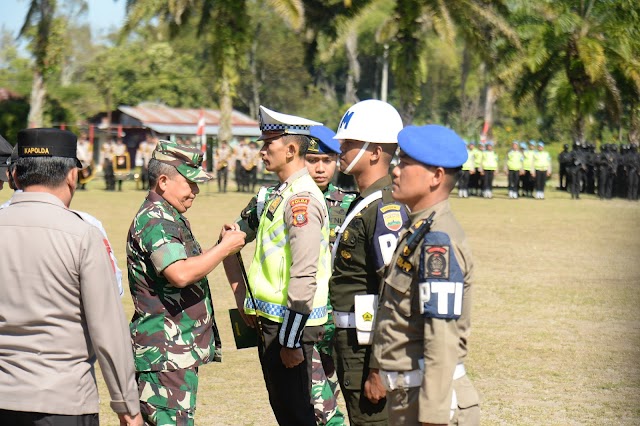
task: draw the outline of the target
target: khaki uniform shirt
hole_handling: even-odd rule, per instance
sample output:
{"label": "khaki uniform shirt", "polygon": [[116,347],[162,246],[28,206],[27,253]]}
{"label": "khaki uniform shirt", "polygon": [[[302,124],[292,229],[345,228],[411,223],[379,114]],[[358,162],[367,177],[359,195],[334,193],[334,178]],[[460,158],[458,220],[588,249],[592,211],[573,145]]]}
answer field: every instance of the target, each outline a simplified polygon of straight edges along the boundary
{"label": "khaki uniform shirt", "polygon": [[[410,214],[411,227],[401,233],[397,248],[385,274],[375,330],[373,355],[382,370],[404,372],[422,368],[420,360],[424,360],[424,372],[420,393],[419,422],[445,424],[449,422],[454,372],[457,363],[463,362],[467,353],[467,341],[470,331],[471,294],[473,278],[473,264],[463,231],[451,212],[448,199],[428,209]],[[408,239],[415,231],[421,220],[426,219],[432,212],[436,212],[429,232],[409,256],[402,256]]]}
{"label": "khaki uniform shirt", "polygon": [[131,343],[112,267],[99,231],[64,206],[60,199],[48,193],[27,192],[14,194],[11,205],[0,211],[0,317],[0,409],[70,415],[99,413],[99,405],[94,366],[97,357],[111,397],[111,407],[117,412],[135,414],[139,412],[138,392],[135,380]]}

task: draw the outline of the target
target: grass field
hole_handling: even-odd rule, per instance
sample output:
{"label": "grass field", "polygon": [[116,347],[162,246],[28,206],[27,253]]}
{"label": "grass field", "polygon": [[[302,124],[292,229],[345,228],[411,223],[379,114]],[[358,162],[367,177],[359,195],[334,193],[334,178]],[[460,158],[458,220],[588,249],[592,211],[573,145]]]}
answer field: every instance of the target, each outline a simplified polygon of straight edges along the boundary
{"label": "grass field", "polygon": [[[592,197],[573,202],[568,194],[547,190],[547,200],[507,199],[506,190],[498,189],[493,200],[452,198],[453,209],[466,231],[475,257],[477,278],[473,311],[473,328],[467,369],[482,397],[482,425],[639,425],[640,416],[640,204],[621,200],[601,201]],[[223,270],[213,270],[209,278],[223,341],[224,362],[202,367],[196,423],[200,425],[274,425],[255,349],[235,350],[227,312],[234,304]],[[86,211],[100,219],[107,230],[121,268],[125,269],[125,238],[131,221],[144,197],[144,192],[134,190],[133,183],[127,182],[123,192],[105,192],[101,181],[91,182],[88,191],[78,192],[72,203],[73,208]],[[204,248],[214,244],[223,223],[232,221],[249,199],[249,194],[218,194],[214,183],[202,187],[194,206],[187,214],[195,234]],[[103,425],[116,425],[118,420],[108,407],[109,397],[98,373],[102,399],[100,417]],[[123,299],[126,316],[131,316],[132,304],[127,292]],[[243,253],[247,266],[252,258],[253,246],[249,245]],[[6,188],[0,194],[0,202],[12,195]]]}

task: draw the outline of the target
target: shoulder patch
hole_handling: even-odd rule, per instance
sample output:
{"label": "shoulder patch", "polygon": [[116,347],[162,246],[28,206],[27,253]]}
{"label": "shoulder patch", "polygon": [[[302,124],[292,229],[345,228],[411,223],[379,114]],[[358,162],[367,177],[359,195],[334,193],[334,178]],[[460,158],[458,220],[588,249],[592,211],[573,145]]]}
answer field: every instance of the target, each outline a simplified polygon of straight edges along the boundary
{"label": "shoulder patch", "polygon": [[380,207],[380,211],[382,214],[383,222],[386,228],[394,232],[398,232],[402,228],[403,224],[403,218],[401,212],[401,206],[396,204],[389,204]]}
{"label": "shoulder patch", "polygon": [[293,221],[293,226],[300,227],[305,226],[308,222],[308,205],[311,200],[307,197],[296,197],[289,201],[289,203],[292,209]]}
{"label": "shoulder patch", "polygon": [[449,246],[435,245],[429,245],[425,244],[423,247],[424,265],[424,272],[423,279],[449,279]]}

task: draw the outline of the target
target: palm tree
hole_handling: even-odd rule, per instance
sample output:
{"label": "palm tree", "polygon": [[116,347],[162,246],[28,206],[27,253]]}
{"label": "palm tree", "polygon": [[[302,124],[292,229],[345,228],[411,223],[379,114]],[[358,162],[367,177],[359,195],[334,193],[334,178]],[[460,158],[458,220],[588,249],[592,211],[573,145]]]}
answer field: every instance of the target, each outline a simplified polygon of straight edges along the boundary
{"label": "palm tree", "polygon": [[[623,97],[631,98],[636,106],[640,87],[640,10],[637,2],[622,0],[614,3],[595,0],[574,1],[570,0],[558,0],[546,2],[523,2],[519,4],[515,16],[519,23],[519,31],[526,47],[526,52],[514,67],[515,83],[515,100],[520,103],[532,97],[540,109],[547,108],[551,103],[572,116],[572,135],[574,142],[585,143],[587,118],[598,110],[604,109],[612,124],[619,127],[624,110]],[[629,93],[621,93],[621,84],[626,86]]]}
{"label": "palm tree", "polygon": [[218,136],[221,141],[228,141],[232,138],[231,119],[236,85],[239,78],[237,73],[238,65],[245,55],[248,30],[246,4],[245,0],[179,0],[164,2],[149,0],[127,0],[126,8],[129,19],[123,29],[124,33],[131,32],[141,21],[156,18],[169,25],[169,34],[174,36],[185,30],[192,21],[197,19],[197,36],[206,44],[206,56],[219,80],[215,83],[219,97],[219,105],[221,113],[221,122]]}
{"label": "palm tree", "polygon": [[43,118],[44,104],[47,92],[46,87],[46,78],[47,72],[54,64],[54,59],[51,54],[50,49],[51,45],[50,43],[54,22],[54,17],[56,9],[56,0],[32,0],[23,25],[19,33],[19,37],[26,37],[31,38],[31,49],[34,56],[33,79],[30,101],[30,108],[28,118],[28,123],[29,127],[42,127],[43,123]]}

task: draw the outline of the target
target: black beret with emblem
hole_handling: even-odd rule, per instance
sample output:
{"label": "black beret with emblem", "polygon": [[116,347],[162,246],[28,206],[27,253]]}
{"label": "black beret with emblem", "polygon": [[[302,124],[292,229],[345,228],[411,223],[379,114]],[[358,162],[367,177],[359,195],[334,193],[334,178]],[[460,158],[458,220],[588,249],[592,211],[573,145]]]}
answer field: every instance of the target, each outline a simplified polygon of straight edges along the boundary
{"label": "black beret with emblem", "polygon": [[76,135],[69,131],[52,128],[35,128],[31,129],[25,129],[18,132],[18,158],[31,157],[58,157],[75,159],[77,167],[82,168],[81,162],[76,158],[77,146],[77,139]]}

